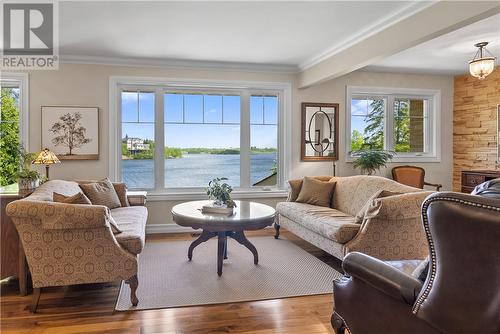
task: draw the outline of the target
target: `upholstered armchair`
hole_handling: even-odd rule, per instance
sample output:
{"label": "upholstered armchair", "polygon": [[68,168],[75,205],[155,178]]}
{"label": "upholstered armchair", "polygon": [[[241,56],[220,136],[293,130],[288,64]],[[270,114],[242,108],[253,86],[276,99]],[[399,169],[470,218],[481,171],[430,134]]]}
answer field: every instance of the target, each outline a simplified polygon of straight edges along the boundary
{"label": "upholstered armchair", "polygon": [[430,256],[427,275],[424,270],[423,279],[397,269],[387,263],[361,253],[350,253],[344,259],[343,266],[346,276],[334,282],[334,312],[332,316],[332,325],[337,333],[343,333],[347,328],[351,334],[395,333],[482,333],[500,333],[500,182],[491,182],[489,191],[480,188],[479,193],[486,193],[491,198],[448,192],[436,193],[429,196],[422,205],[423,223],[429,244]]}
{"label": "upholstered armchair", "polygon": [[435,187],[438,192],[442,188],[441,184],[434,183],[430,183],[425,181],[425,170],[421,167],[405,165],[406,166],[397,166],[392,169],[392,176],[394,180],[400,183],[413,187],[422,189],[426,186],[430,186]]}
{"label": "upholstered armchair", "polygon": [[[147,215],[147,209],[143,206],[145,202],[145,194],[134,193],[130,199],[136,206],[131,206],[126,197],[125,184],[117,184],[123,191],[121,198],[126,201],[123,207],[111,210],[101,205],[71,204],[52,202],[53,191],[69,196],[81,192],[77,182],[54,180],[44,184],[27,198],[10,203],[7,207],[7,214],[12,218],[21,240],[31,274],[34,289],[31,310],[36,312],[41,291],[44,287],[107,282],[125,280],[131,287],[131,300],[133,305],[137,305],[136,290],[138,286],[138,256],[144,244],[144,232]],[[121,234],[115,234],[110,225],[113,221],[121,230]],[[127,224],[120,224],[120,217],[126,217]]]}

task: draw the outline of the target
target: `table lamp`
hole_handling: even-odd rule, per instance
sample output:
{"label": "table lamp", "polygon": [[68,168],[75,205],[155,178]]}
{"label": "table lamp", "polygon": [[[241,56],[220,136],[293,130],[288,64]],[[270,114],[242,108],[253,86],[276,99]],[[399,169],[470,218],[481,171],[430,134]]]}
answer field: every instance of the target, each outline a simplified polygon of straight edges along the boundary
{"label": "table lamp", "polygon": [[49,167],[51,164],[55,164],[60,163],[60,161],[54,153],[47,148],[44,148],[38,155],[35,160],[32,161],[32,164],[45,164],[46,170],[46,175],[47,181],[49,178]]}

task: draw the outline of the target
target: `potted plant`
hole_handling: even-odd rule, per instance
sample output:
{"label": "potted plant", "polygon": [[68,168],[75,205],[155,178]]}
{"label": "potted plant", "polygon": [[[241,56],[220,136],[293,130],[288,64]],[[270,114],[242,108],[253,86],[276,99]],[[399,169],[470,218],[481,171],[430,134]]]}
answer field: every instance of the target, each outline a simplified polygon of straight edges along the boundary
{"label": "potted plant", "polygon": [[18,180],[18,184],[19,190],[29,190],[37,188],[40,184],[43,179],[42,175],[37,171],[30,169],[31,161],[35,158],[35,154],[27,152],[21,144],[17,152],[19,160],[20,166],[20,170],[15,174]]}
{"label": "potted plant", "polygon": [[216,178],[210,181],[206,190],[207,196],[208,194],[209,199],[213,200],[214,206],[226,206],[227,208],[231,208],[236,207],[235,202],[231,198],[230,194],[233,190],[231,186],[224,182],[220,182],[228,179],[224,177],[222,178]]}
{"label": "potted plant", "polygon": [[385,167],[387,162],[394,157],[394,153],[389,151],[379,150],[373,150],[362,150],[351,153],[356,159],[354,162],[354,168],[359,169],[361,173],[371,175],[380,170],[380,168]]}

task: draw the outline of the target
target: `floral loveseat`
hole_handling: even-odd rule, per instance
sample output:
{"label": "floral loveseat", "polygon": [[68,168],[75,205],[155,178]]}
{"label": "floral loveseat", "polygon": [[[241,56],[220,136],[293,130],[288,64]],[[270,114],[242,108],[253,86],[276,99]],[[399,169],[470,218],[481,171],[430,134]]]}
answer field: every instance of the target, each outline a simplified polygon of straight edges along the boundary
{"label": "floral loveseat", "polygon": [[[145,226],[148,214],[145,205],[145,194],[137,194],[128,201],[125,184],[117,183],[113,184],[120,200],[122,207],[110,210],[106,206],[98,205],[56,203],[52,201],[54,191],[67,197],[81,192],[78,182],[55,180],[45,183],[24,199],[15,201],[8,205],[6,211],[13,221],[19,234],[32,277],[34,292],[32,311],[36,311],[41,288],[46,287],[90,283],[97,283],[124,280],[131,285],[131,301],[135,306],[138,302],[135,292],[138,285],[138,254],[142,251],[145,241]],[[111,216],[122,233],[114,234],[110,225]]]}
{"label": "floral loveseat", "polygon": [[[332,255],[342,260],[347,253],[357,251],[385,260],[418,259],[424,259],[428,254],[428,247],[424,231],[421,222],[421,205],[426,197],[433,193],[420,189],[406,186],[386,178],[375,176],[352,176],[348,177],[314,177],[320,180],[336,182],[330,208],[295,202],[299,190],[296,185],[298,180],[290,180],[292,187],[287,202],[278,203],[276,208],[278,215],[276,223],[277,237],[281,226]],[[376,199],[371,197],[380,190],[400,193],[395,195]]]}

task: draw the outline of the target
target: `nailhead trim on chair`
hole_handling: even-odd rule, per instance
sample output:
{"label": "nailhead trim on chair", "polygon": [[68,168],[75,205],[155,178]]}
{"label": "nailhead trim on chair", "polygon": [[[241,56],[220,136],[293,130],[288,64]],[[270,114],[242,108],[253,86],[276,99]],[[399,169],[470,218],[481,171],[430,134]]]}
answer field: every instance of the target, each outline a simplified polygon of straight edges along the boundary
{"label": "nailhead trim on chair", "polygon": [[343,322],[345,326],[345,327],[349,332],[350,333],[352,334],[353,333],[350,329],[347,323],[343,317],[335,311],[332,312],[337,315]]}
{"label": "nailhead trim on chair", "polygon": [[500,212],[500,208],[494,206],[488,205],[484,205],[464,200],[454,198],[446,197],[434,197],[431,199],[425,201],[422,207],[422,213],[423,223],[427,238],[429,243],[431,263],[431,271],[429,280],[422,295],[418,298],[413,307],[412,312],[415,314],[417,314],[420,308],[423,303],[427,298],[433,285],[435,279],[436,271],[436,255],[435,251],[434,242],[430,233],[429,220],[428,222],[427,210],[429,206],[432,202],[441,200],[453,202],[470,206],[477,207],[489,210]]}

